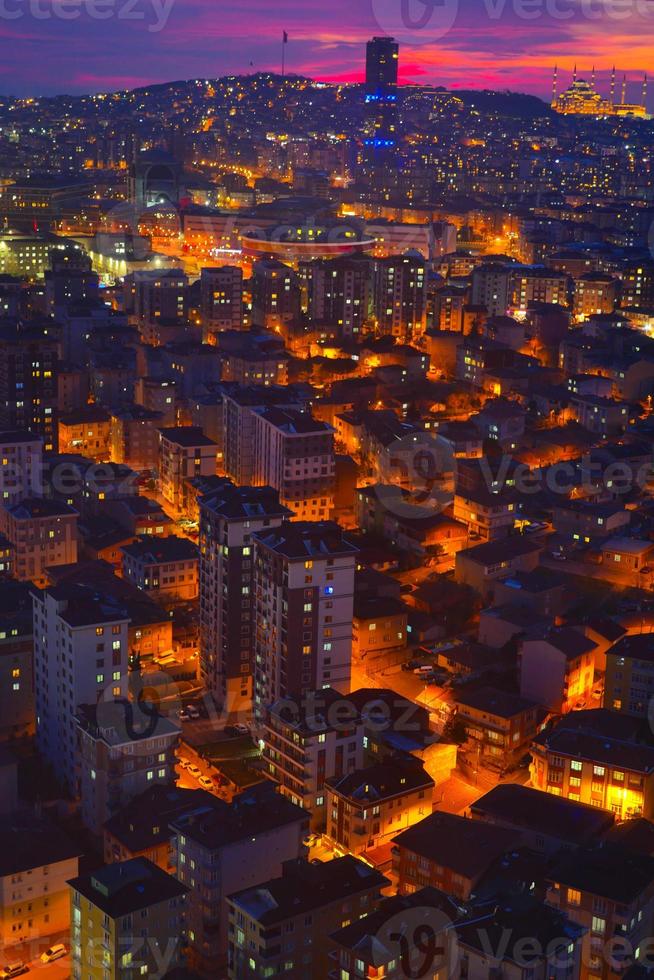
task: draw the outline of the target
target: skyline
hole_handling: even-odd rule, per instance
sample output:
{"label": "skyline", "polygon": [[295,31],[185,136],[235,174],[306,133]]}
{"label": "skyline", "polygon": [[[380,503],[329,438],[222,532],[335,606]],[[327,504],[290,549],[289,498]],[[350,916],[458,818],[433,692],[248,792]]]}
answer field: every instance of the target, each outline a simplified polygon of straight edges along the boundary
{"label": "skyline", "polygon": [[[594,4],[585,0],[447,0],[371,0],[354,8],[343,0],[335,0],[328,10],[304,9],[299,14],[287,0],[277,4],[273,13],[263,0],[248,0],[245,7],[230,1],[219,6],[207,0],[81,0],[4,0],[0,7],[0,35],[8,48],[0,77],[0,91],[6,96],[45,96],[119,90],[178,80],[280,70],[282,31],[289,31],[285,71],[328,82],[360,82],[363,78],[362,42],[374,34],[392,34],[401,44],[400,81],[463,88],[523,91],[549,99],[553,66],[558,63],[560,83],[566,85],[576,63],[581,78],[596,67],[599,89],[606,88],[613,63],[629,76],[628,100],[634,97],[648,64],[645,38],[654,19],[654,5],[641,0],[608,0]],[[244,33],[253,23],[258,27],[256,37]],[[408,16],[421,27],[407,28]]]}

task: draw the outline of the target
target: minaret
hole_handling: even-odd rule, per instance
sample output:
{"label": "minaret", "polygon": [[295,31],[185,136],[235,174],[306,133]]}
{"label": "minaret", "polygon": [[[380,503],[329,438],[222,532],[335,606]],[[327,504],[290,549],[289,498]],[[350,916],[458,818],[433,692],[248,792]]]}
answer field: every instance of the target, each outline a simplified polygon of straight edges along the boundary
{"label": "minaret", "polygon": [[556,103],[558,91],[558,66],[555,65],[553,74],[552,97],[552,104]]}
{"label": "minaret", "polygon": [[615,98],[616,76],[616,69],[614,64],[612,71],[611,78],[610,101],[613,106],[615,103]]}
{"label": "minaret", "polygon": [[573,84],[575,84],[577,80],[577,67],[575,63],[573,74]]}
{"label": "minaret", "polygon": [[595,91],[596,77],[596,73],[595,66],[593,65],[591,77],[591,86]]}
{"label": "minaret", "polygon": [[626,94],[627,78],[626,73],[623,76],[621,103],[623,106],[626,101]]}
{"label": "minaret", "polygon": [[647,104],[648,82],[648,77],[646,72],[643,80],[642,97],[642,101],[643,109],[647,110],[646,109]]}

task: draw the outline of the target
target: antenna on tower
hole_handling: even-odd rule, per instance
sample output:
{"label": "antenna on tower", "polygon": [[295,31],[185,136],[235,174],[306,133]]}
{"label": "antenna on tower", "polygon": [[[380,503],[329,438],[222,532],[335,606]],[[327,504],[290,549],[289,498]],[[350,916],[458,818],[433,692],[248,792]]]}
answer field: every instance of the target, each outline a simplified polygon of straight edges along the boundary
{"label": "antenna on tower", "polygon": [[555,65],[553,75],[552,98],[552,103],[556,102],[558,90],[558,66]]}
{"label": "antenna on tower", "polygon": [[627,78],[626,73],[623,75],[621,105],[624,105],[626,101],[626,94]]}
{"label": "antenna on tower", "polygon": [[610,99],[611,105],[615,104],[615,98],[616,76],[616,69],[614,64],[612,71],[611,78]]}

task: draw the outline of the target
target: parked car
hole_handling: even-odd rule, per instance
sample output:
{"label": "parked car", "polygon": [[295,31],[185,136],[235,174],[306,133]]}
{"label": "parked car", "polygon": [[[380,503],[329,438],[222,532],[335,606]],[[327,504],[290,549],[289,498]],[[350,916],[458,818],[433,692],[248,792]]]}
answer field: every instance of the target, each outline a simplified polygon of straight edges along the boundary
{"label": "parked car", "polygon": [[43,964],[48,964],[67,955],[67,947],[62,943],[58,943],[50,947],[41,955],[40,959]]}
{"label": "parked car", "polygon": [[314,833],[310,833],[304,837],[302,842],[304,846],[308,847],[312,847],[316,845],[319,839],[318,835]]}
{"label": "parked car", "polygon": [[225,726],[224,732],[228,737],[242,737],[250,734],[248,727],[243,724],[232,724]]}
{"label": "parked car", "polygon": [[19,976],[25,973],[29,972],[29,967],[22,962],[17,961],[6,965],[0,972],[0,977],[3,980],[8,980],[11,978]]}
{"label": "parked car", "polygon": [[205,789],[210,790],[214,788],[214,784],[211,778],[207,776],[203,775],[198,780],[200,786]]}
{"label": "parked car", "polygon": [[551,556],[554,560],[561,561],[566,561],[566,556],[563,552],[559,550],[560,551],[552,551]]}
{"label": "parked car", "polygon": [[189,760],[183,757],[179,757],[177,761],[177,765],[180,769],[184,770],[188,768],[190,764]]}
{"label": "parked car", "polygon": [[191,776],[197,779],[202,775],[201,771],[197,765],[193,764],[188,764],[187,770]]}
{"label": "parked car", "polygon": [[200,713],[198,709],[193,705],[187,705],[185,709],[185,712],[191,720],[196,720],[200,718]]}

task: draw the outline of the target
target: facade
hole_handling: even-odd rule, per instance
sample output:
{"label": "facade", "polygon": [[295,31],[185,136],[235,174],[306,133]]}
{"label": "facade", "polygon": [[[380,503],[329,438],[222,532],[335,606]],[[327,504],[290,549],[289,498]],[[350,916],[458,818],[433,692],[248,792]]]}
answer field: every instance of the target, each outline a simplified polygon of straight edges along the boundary
{"label": "facade", "polygon": [[[625,716],[610,715],[605,719],[602,712],[589,711],[566,716],[556,727],[537,736],[531,748],[532,761],[530,769],[532,786],[556,795],[611,811],[621,820],[644,816],[650,820],[654,814],[654,748],[636,742],[635,728]],[[586,722],[581,721],[585,716],[590,716]]]}
{"label": "facade", "polygon": [[300,268],[300,275],[307,283],[307,302],[309,316],[318,328],[322,326],[328,335],[343,338],[351,338],[361,334],[369,318],[372,276],[370,259],[360,256],[350,256],[327,261],[317,260]]}
{"label": "facade", "polygon": [[586,980],[597,977],[606,980],[623,976],[626,968],[646,955],[645,950],[651,936],[654,923],[654,857],[632,852],[625,848],[608,843],[601,847],[589,848],[573,855],[563,854],[548,874],[547,903],[563,913],[583,930],[580,978]]}
{"label": "facade", "polygon": [[72,977],[76,980],[128,980],[137,974],[159,976],[183,965],[185,913],[188,888],[146,859],[137,858],[127,862],[114,864],[93,873],[74,877],[69,881],[70,894],[71,944]]}
{"label": "facade", "polygon": [[275,792],[268,783],[259,788],[242,795],[229,804],[214,798],[210,806],[203,806],[177,817],[171,824],[178,880],[190,889],[187,917],[188,964],[202,974],[212,976],[220,975],[226,964],[229,941],[227,896],[281,874],[284,862],[304,855],[302,840],[308,829],[308,819],[306,813]]}
{"label": "facade", "polygon": [[315,419],[308,413],[272,408],[256,411],[254,421],[254,485],[271,486],[279,491],[281,504],[292,510],[296,520],[316,521],[328,519],[333,506],[335,474],[334,439],[332,427],[323,422]]}
{"label": "facade", "polygon": [[419,255],[406,254],[377,260],[375,264],[374,289],[374,316],[377,330],[380,334],[393,336],[409,343],[422,335],[426,325],[427,287],[427,268],[425,260]]}
{"label": "facade", "polygon": [[243,325],[243,273],[239,266],[227,266],[202,268],[200,278],[200,309],[204,342],[215,342],[215,334],[228,330],[241,330]]}
{"label": "facade", "polygon": [[434,783],[420,762],[410,757],[402,759],[391,759],[326,781],[327,830],[326,834],[338,853],[360,854],[389,842],[394,836],[431,813]]}
{"label": "facade", "polygon": [[125,279],[126,306],[138,320],[149,321],[161,319],[175,319],[184,318],[186,311],[186,291],[188,287],[188,278],[181,269],[163,269],[159,270],[137,270]]}
{"label": "facade", "polygon": [[495,494],[480,488],[465,489],[461,487],[455,491],[453,515],[455,519],[466,525],[471,539],[482,542],[495,540],[506,537],[512,529],[518,516],[518,511],[515,497],[511,493]]}
{"label": "facade", "polygon": [[481,878],[514,847],[517,838],[513,832],[499,827],[485,826],[454,814],[434,812],[394,838],[393,867],[398,880],[398,894],[409,895],[424,887],[435,887],[458,900],[467,900],[474,891]]}
{"label": "facade", "polygon": [[282,869],[282,876],[229,896],[229,948],[228,977],[233,980],[271,976],[280,972],[291,980],[329,980],[333,964],[329,956],[331,934],[347,921],[368,915],[376,909],[387,878],[350,855],[315,866],[302,859],[286,862]]}
{"label": "facade", "polygon": [[80,704],[96,704],[100,699],[111,700],[125,696],[129,646],[128,637],[129,617],[119,604],[103,600],[92,587],[64,583],[34,594],[34,646],[36,721],[37,746],[42,757],[73,792],[78,788],[79,749],[75,714]]}
{"label": "facade", "polygon": [[300,292],[297,275],[289,266],[275,259],[260,259],[254,263],[252,281],[252,325],[264,327],[284,334],[298,322],[300,311]]}
{"label": "facade", "polygon": [[43,940],[69,929],[70,913],[67,881],[69,877],[77,874],[81,849],[71,841],[51,822],[24,812],[0,818],[0,833],[4,842],[0,859],[0,947],[10,962],[16,958],[11,956],[11,947],[32,940]]}
{"label": "facade", "polygon": [[266,774],[277,783],[279,792],[310,813],[312,831],[323,831],[326,826],[326,781],[361,769],[364,762],[364,722],[354,704],[332,689],[313,691],[304,698],[284,698],[272,704],[267,710],[262,735],[264,759],[267,765]]}
{"label": "facade", "polygon": [[254,708],[256,717],[262,719],[267,705],[282,697],[301,695],[316,688],[333,687],[344,694],[349,691],[351,670],[353,597],[356,548],[345,538],[340,527],[332,522],[285,522],[277,528],[258,532],[254,535],[256,563],[254,580],[255,592],[255,622]]}
{"label": "facade", "polygon": [[198,597],[198,548],[188,539],[171,535],[155,539],[147,536],[122,547],[122,573],[124,578],[159,601],[170,602],[193,600]]}
{"label": "facade", "polygon": [[409,610],[405,604],[391,596],[356,596],[354,604],[353,631],[353,657],[357,660],[373,659],[405,648],[408,640],[407,628]]}
{"label": "facade", "polygon": [[77,561],[78,553],[77,528],[78,512],[68,504],[55,500],[36,498],[26,498],[10,508],[0,508],[0,529],[12,544],[14,551],[14,576],[22,581],[30,581],[37,585],[45,584],[47,567],[72,564]]}
{"label": "facade", "polygon": [[33,647],[33,628],[31,584],[5,580],[1,586],[4,607],[0,613],[0,742],[33,734],[35,722]]}
{"label": "facade", "polygon": [[575,708],[586,707],[591,695],[594,679],[595,658],[594,653],[596,644],[580,631],[567,627],[549,629],[543,635],[524,638],[520,646],[520,688],[521,694],[557,713],[565,713]]}
{"label": "facade", "polygon": [[179,725],[158,714],[145,714],[136,709],[129,713],[128,703],[124,701],[97,705],[80,705],[75,713],[79,743],[80,767],[80,789],[82,817],[85,827],[95,835],[101,835],[104,823],[136,797],[155,783],[171,786],[175,781],[176,748],[179,742],[180,732]]}
{"label": "facade", "polygon": [[101,408],[94,406],[88,406],[78,411],[60,416],[58,422],[58,447],[60,453],[77,453],[90,459],[101,461],[108,460],[110,455],[111,427],[111,416]]}
{"label": "facade", "polygon": [[604,706],[611,710],[641,718],[649,717],[650,706],[654,692],[654,649],[651,634],[629,634],[621,639],[607,650],[604,695]]}
{"label": "facade", "polygon": [[490,601],[494,593],[494,582],[516,572],[530,573],[536,569],[542,546],[523,536],[516,536],[506,540],[481,544],[457,552],[455,563],[455,580],[471,587],[486,601]]}
{"label": "facade", "polygon": [[160,429],[160,454],[159,459],[161,492],[165,500],[169,502],[176,513],[185,513],[188,492],[186,481],[195,478],[215,475],[217,464],[217,445],[203,434],[202,430],[196,427],[177,427]]}
{"label": "facade", "polygon": [[269,487],[238,487],[226,479],[223,488],[202,497],[200,501],[200,670],[204,684],[217,700],[235,711],[251,706],[253,694],[255,623],[255,532],[278,526],[290,513],[280,504],[278,492]]}
{"label": "facade", "polygon": [[130,408],[112,411],[110,431],[110,442],[111,458],[113,462],[125,464],[135,471],[156,470],[159,460],[159,430],[164,422],[163,413],[150,411],[135,404]]}
{"label": "facade", "polygon": [[463,722],[469,738],[473,739],[479,762],[503,769],[512,765],[528,750],[532,739],[536,734],[539,721],[542,716],[537,703],[495,688],[487,687],[457,695],[457,718]]}
{"label": "facade", "polygon": [[57,449],[58,371],[59,354],[57,339],[45,328],[8,324],[0,327],[0,430],[26,430],[42,438],[44,452]]}
{"label": "facade", "polygon": [[0,431],[0,494],[2,506],[11,507],[23,499],[38,496],[41,491],[43,475],[41,468],[42,464],[43,444],[41,438],[26,431]]}

